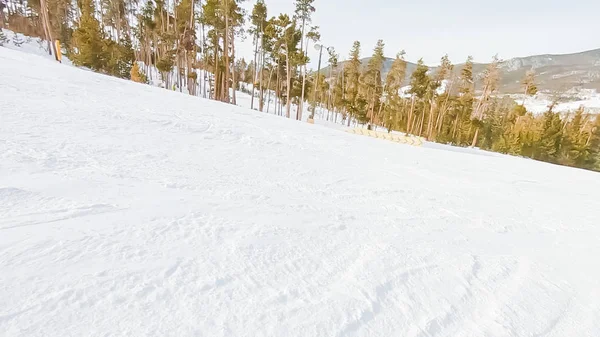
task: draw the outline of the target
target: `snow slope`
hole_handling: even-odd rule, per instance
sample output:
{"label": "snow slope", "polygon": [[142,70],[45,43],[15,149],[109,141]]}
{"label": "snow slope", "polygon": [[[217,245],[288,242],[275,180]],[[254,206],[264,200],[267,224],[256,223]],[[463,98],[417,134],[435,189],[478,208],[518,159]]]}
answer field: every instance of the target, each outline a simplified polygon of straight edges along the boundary
{"label": "snow slope", "polygon": [[482,155],[403,145],[291,120],[76,69],[35,56],[0,47],[0,336],[429,336],[600,336],[600,225],[600,174],[505,156]]}

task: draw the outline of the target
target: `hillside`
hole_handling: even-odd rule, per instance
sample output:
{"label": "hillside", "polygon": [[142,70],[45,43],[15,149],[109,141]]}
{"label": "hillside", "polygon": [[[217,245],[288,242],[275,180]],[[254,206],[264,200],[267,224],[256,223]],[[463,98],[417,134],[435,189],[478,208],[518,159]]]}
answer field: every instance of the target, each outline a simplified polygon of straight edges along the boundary
{"label": "hillside", "polygon": [[[565,92],[573,88],[582,89],[592,89],[600,92],[600,49],[596,49],[579,53],[558,55],[539,55],[509,59],[501,63],[502,72],[500,92],[506,94],[521,93],[522,89],[520,83],[526,72],[531,69],[535,70],[538,87],[541,91],[556,92],[554,91]],[[383,69],[383,77],[390,70],[393,60],[392,58],[386,58]],[[474,65],[474,74],[481,74],[488,65],[479,63]],[[411,73],[416,69],[416,63],[407,62],[407,84]],[[455,68],[457,75],[464,64],[458,64]],[[370,58],[365,58],[361,60],[365,66]],[[326,68],[322,71],[327,74],[330,69]],[[432,71],[437,70],[433,66]]]}
{"label": "hillside", "polygon": [[389,336],[596,336],[600,334],[598,297],[600,286],[598,263],[600,174],[483,152],[442,146],[414,147],[363,137],[90,72],[0,47],[0,285],[0,336]]}

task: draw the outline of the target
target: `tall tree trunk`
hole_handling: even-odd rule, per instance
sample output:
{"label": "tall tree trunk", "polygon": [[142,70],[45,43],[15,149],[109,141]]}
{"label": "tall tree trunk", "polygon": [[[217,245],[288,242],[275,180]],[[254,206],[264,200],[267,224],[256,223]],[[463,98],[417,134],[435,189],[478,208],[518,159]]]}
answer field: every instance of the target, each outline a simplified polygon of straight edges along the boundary
{"label": "tall tree trunk", "polygon": [[[0,9],[0,32],[3,28],[7,28],[5,26],[4,19],[5,21],[4,15],[5,17],[3,9]],[[10,14],[10,8],[7,2],[7,7]]]}
{"label": "tall tree trunk", "polygon": [[[381,103],[379,104],[378,115],[377,114],[379,120],[379,116],[381,116],[381,114],[383,107],[383,103]],[[383,121],[382,126],[385,124],[385,121]]]}
{"label": "tall tree trunk", "polygon": [[[303,75],[301,92],[301,96],[299,101],[298,108],[299,113],[297,113],[297,119],[300,120],[302,119],[303,110],[304,102],[305,89],[306,79],[306,63],[304,62],[301,68],[303,69]],[[301,50],[302,55],[307,56],[308,44],[308,39],[306,42],[306,50],[304,49],[305,29],[305,19],[303,16],[302,23],[302,27],[301,48],[300,52]]]}
{"label": "tall tree trunk", "polygon": [[411,107],[409,113],[407,125],[407,134],[412,134],[412,125],[411,123],[413,115],[415,102],[415,98],[413,94],[411,102]]}
{"label": "tall tree trunk", "polygon": [[221,73],[219,65],[219,59],[220,59],[218,51],[219,47],[218,44],[215,44],[215,52],[214,50],[215,56],[214,77],[215,84],[214,85],[214,90],[213,99],[222,101],[222,92],[221,88],[222,88],[221,84],[220,75]]}
{"label": "tall tree trunk", "polygon": [[452,135],[452,140],[456,143],[458,143],[458,140],[456,138],[456,134],[458,130],[458,125],[459,117],[458,115],[456,119],[455,117],[453,128]]}
{"label": "tall tree trunk", "polygon": [[277,101],[278,103],[278,98],[280,98],[280,72],[279,59],[277,62],[277,67],[276,69],[277,73],[276,80],[275,99],[274,103],[275,107],[275,114],[278,115],[278,106]]}
{"label": "tall tree trunk", "polygon": [[289,51],[286,43],[286,79],[287,83],[286,94],[286,117],[290,119],[291,99],[290,95],[291,93],[291,66],[290,62]]}
{"label": "tall tree trunk", "polygon": [[224,46],[223,50],[225,54],[225,73],[224,80],[225,86],[223,100],[225,102],[230,103],[229,94],[229,90],[230,86],[229,82],[230,74],[230,70],[229,47],[229,13],[228,6],[229,0],[225,0],[225,27],[224,40],[223,44]]}
{"label": "tall tree trunk", "polygon": [[[483,118],[484,102],[487,100],[489,93],[490,95],[487,84],[484,88],[483,93],[479,101],[475,111],[475,115],[480,122]],[[477,126],[471,146],[474,147],[476,146],[479,132],[479,126]]]}
{"label": "tall tree trunk", "polygon": [[59,56],[57,53],[55,42],[53,38],[49,19],[48,10],[48,5],[46,0],[40,0],[40,12],[41,10],[43,28],[45,32],[48,42],[48,50],[50,55],[54,54],[56,61],[59,61]]}
{"label": "tall tree trunk", "polygon": [[435,105],[433,99],[432,99],[430,103],[430,109],[428,121],[427,132],[427,140],[431,140],[433,132],[433,121],[435,118]]}
{"label": "tall tree trunk", "polygon": [[472,142],[471,147],[475,147],[477,143],[479,131],[479,127],[477,127],[475,131],[474,137]]}
{"label": "tall tree trunk", "polygon": [[[264,90],[263,85],[264,75],[265,53],[264,49],[261,42],[262,55],[261,56],[261,65],[259,73],[259,80],[260,84],[259,91],[259,109],[262,113],[264,106]],[[272,73],[272,68],[269,74],[267,89],[268,90],[270,90],[270,84]]]}
{"label": "tall tree trunk", "polygon": [[233,63],[232,84],[232,102],[235,106],[236,102],[236,98],[237,82],[236,74],[235,57],[235,41],[233,31],[232,29],[231,44],[231,50]]}
{"label": "tall tree trunk", "polygon": [[[272,77],[273,67],[271,67],[267,84],[267,88],[266,90],[268,91],[267,98],[267,113],[269,113],[270,103],[271,94],[272,90],[270,90],[271,81]],[[264,103],[264,101],[261,95],[261,101],[263,105]],[[262,105],[260,111],[262,112]],[[262,79],[262,76],[261,77]],[[261,83],[262,85],[262,82]]]}
{"label": "tall tree trunk", "polygon": [[251,109],[254,109],[254,100],[255,88],[257,80],[256,81],[257,75],[257,67],[258,69],[257,62],[258,49],[259,39],[259,31],[257,30],[255,37],[255,41],[254,60],[254,64],[252,81],[251,102]]}

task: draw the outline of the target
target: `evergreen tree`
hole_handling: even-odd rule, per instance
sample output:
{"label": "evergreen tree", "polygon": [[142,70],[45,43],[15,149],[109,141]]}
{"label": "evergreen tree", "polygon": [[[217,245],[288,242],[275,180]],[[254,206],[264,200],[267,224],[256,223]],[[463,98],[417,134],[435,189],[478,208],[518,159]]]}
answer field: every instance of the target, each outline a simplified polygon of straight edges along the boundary
{"label": "evergreen tree", "polygon": [[428,75],[429,67],[425,65],[422,59],[418,59],[417,67],[411,75],[410,88],[409,93],[415,95],[419,99],[424,99],[428,89],[430,85],[430,79]]}
{"label": "evergreen tree", "polygon": [[[430,107],[429,112],[427,130],[427,139],[432,140],[437,137],[437,133],[441,131],[441,125],[447,112],[450,98],[450,92],[452,83],[448,84],[448,80],[452,75],[454,67],[450,61],[448,55],[444,55],[441,59],[441,63],[437,71],[433,77],[435,79],[431,82],[430,91],[430,98],[429,103]],[[444,84],[443,92],[441,95],[438,89]]]}
{"label": "evergreen tree", "polygon": [[537,152],[534,158],[549,162],[556,163],[559,157],[561,148],[561,144],[563,140],[563,124],[558,113],[553,112],[551,108],[543,115],[542,128],[541,133],[537,148]]}
{"label": "evergreen tree", "polygon": [[[250,32],[253,36],[255,48],[254,53],[254,58],[252,80],[251,103],[251,109],[254,109],[254,94],[256,86],[260,83],[261,87],[263,78],[262,73],[264,66],[264,47],[261,42],[265,39],[261,38],[264,34],[267,24],[267,7],[263,0],[258,0],[254,6],[250,18],[251,25]],[[260,99],[259,103],[260,109],[262,112],[262,89],[259,91]],[[259,54],[259,45],[262,50]],[[259,80],[257,80],[257,77],[260,73]],[[260,61],[257,60],[260,54]]]}
{"label": "evergreen tree", "polygon": [[407,64],[404,58],[405,51],[402,51],[397,54],[389,72],[386,77],[384,94],[385,96],[384,119],[383,118],[384,124],[388,129],[388,133],[394,128],[399,127],[399,123],[401,122],[402,104],[399,94],[400,89],[406,77],[406,72]]}
{"label": "evergreen tree", "polygon": [[591,127],[588,139],[586,143],[590,148],[591,153],[590,156],[593,161],[590,168],[600,171],[600,115],[596,115],[595,120]]}
{"label": "evergreen tree", "polygon": [[368,117],[371,124],[378,120],[378,109],[380,105],[382,90],[382,78],[381,73],[384,61],[385,61],[383,40],[378,40],[373,52],[372,56],[369,60],[365,72],[362,77],[363,95],[368,100]]}
{"label": "evergreen tree", "polygon": [[497,56],[494,56],[493,60],[486,68],[483,75],[483,86],[482,93],[474,112],[473,123],[475,127],[475,132],[471,146],[475,147],[477,143],[480,129],[488,101],[493,93],[497,90],[500,76],[499,60]]}
{"label": "evergreen tree", "polygon": [[79,23],[73,34],[72,40],[74,51],[71,56],[72,60],[75,65],[86,67],[98,71],[102,71],[106,62],[105,50],[103,47],[104,41],[99,22],[94,16],[95,10],[94,3],[90,0],[79,0],[81,15]]}
{"label": "evergreen tree", "polygon": [[470,122],[473,110],[474,100],[474,86],[473,63],[473,59],[470,55],[461,70],[458,81],[458,97],[455,102],[451,113],[452,121],[452,125],[449,129],[447,139],[453,143],[459,145],[467,145],[466,143],[469,139],[468,129],[469,131],[471,128],[471,122]]}
{"label": "evergreen tree", "polygon": [[24,42],[25,44],[25,40],[17,33],[14,33],[12,40],[12,44],[18,47],[21,47]]}
{"label": "evergreen tree", "polygon": [[531,70],[526,72],[525,77],[522,79],[521,84],[523,88],[524,92],[523,100],[522,105],[523,107],[525,104],[525,102],[528,96],[532,96],[536,95],[538,89],[535,83],[535,74],[533,70]]}
{"label": "evergreen tree", "polygon": [[300,57],[298,49],[298,44],[302,38],[301,33],[297,28],[295,20],[292,20],[287,14],[282,14],[274,21],[274,25],[276,28],[276,49],[283,59],[285,66],[286,88],[286,117],[290,119],[291,103],[292,71],[292,69]]}
{"label": "evergreen tree", "polygon": [[589,168],[593,168],[595,160],[593,157],[593,152],[588,139],[590,139],[589,135],[583,128],[587,118],[583,115],[584,111],[583,108],[579,108],[576,112],[572,120],[567,125],[565,139],[563,145],[565,154],[564,155],[563,164],[580,167]]}
{"label": "evergreen tree", "polygon": [[4,46],[3,45],[8,43],[9,41],[4,32],[0,27],[0,46]]}
{"label": "evergreen tree", "polygon": [[524,95],[527,96],[534,96],[537,92],[537,87],[535,83],[535,72],[532,70],[526,72],[526,74],[521,83],[524,89]]}
{"label": "evergreen tree", "polygon": [[311,18],[316,9],[313,5],[314,0],[295,0],[295,19],[299,21],[301,30],[300,54],[303,56],[299,64],[303,69],[302,74],[303,74],[302,78],[301,91],[298,110],[299,112],[297,118],[301,119],[303,107],[306,82],[306,65],[308,62],[307,50],[308,48],[308,40],[305,46],[304,39],[305,41],[306,24],[311,23],[312,19]]}
{"label": "evergreen tree", "polygon": [[355,41],[350,52],[350,60],[345,65],[345,71],[344,71],[346,79],[345,96],[344,100],[346,109],[350,115],[347,120],[349,126],[351,121],[351,117],[358,118],[358,112],[361,110],[358,108],[359,90],[360,83],[359,81],[361,70],[361,63],[360,59],[361,45],[359,41]]}
{"label": "evergreen tree", "polygon": [[144,73],[142,72],[141,71],[137,62],[134,62],[134,63],[130,71],[130,79],[133,81],[140,83],[147,83],[147,79]]}
{"label": "evergreen tree", "polygon": [[407,124],[407,133],[418,133],[420,136],[420,129],[424,119],[425,109],[425,102],[431,86],[431,80],[428,74],[429,67],[425,65],[422,59],[417,62],[417,67],[411,76],[410,87],[409,93],[412,95],[411,108],[409,112]]}

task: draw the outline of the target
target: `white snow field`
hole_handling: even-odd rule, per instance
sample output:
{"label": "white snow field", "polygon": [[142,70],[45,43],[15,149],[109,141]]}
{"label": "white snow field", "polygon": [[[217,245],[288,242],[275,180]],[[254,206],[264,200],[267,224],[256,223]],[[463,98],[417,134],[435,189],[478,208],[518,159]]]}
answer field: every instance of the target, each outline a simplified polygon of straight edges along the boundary
{"label": "white snow field", "polygon": [[223,104],[57,64],[45,58],[0,47],[0,337],[131,336],[474,336],[598,337],[600,333],[600,174],[510,157],[397,144]]}

